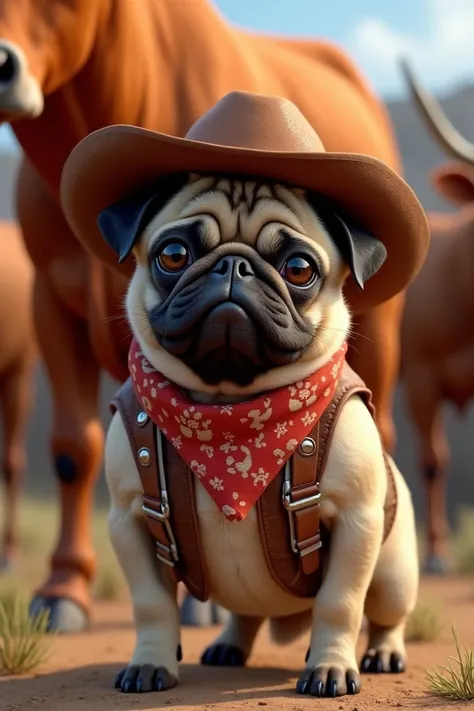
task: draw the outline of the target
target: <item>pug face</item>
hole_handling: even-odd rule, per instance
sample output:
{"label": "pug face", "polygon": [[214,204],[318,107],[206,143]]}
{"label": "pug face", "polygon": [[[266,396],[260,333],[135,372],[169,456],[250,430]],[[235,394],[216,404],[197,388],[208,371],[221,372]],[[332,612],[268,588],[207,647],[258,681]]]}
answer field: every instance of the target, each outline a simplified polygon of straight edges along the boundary
{"label": "pug face", "polygon": [[[134,333],[148,359],[160,372],[183,388],[213,397],[223,395],[240,397],[274,389],[303,378],[326,362],[348,337],[351,317],[343,297],[343,284],[350,271],[363,282],[372,266],[368,264],[367,253],[375,265],[374,251],[382,247],[376,239],[365,235],[364,250],[356,249],[348,228],[320,196],[308,195],[305,190],[239,178],[190,175],[181,177],[182,184],[169,185],[165,203],[156,203],[157,189],[146,198],[123,202],[102,214],[98,224],[123,259],[133,247],[137,265],[126,298],[127,315]],[[358,254],[364,252],[361,263]]]}

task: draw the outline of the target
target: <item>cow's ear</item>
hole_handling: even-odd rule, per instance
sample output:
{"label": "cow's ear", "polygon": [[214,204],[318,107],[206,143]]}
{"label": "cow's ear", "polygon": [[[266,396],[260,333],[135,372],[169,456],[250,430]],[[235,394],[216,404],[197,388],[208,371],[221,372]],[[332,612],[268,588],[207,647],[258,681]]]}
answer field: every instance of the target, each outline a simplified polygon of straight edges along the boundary
{"label": "cow's ear", "polygon": [[462,206],[468,203],[474,203],[474,169],[460,162],[449,162],[438,167],[432,170],[430,174],[430,179],[437,192],[450,202]]}
{"label": "cow's ear", "polygon": [[162,210],[174,195],[178,193],[188,182],[188,173],[179,173],[165,176],[152,184],[125,197],[101,211],[97,221],[99,229],[106,242],[118,254],[118,262],[122,263],[130,254],[140,235],[152,217]]}
{"label": "cow's ear", "polygon": [[387,258],[387,251],[385,245],[376,237],[332,201],[318,194],[308,193],[307,198],[309,203],[324,226],[337,248],[342,258],[348,266],[353,277],[359,288],[363,290],[365,284],[381,267]]}

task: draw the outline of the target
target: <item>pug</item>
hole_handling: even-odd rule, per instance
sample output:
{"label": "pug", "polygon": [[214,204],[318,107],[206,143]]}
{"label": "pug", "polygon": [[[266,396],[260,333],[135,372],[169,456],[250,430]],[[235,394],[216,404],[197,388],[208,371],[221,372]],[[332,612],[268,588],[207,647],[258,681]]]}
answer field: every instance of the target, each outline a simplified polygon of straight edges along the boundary
{"label": "pug", "polygon": [[[137,264],[126,295],[126,312],[133,334],[150,366],[185,392],[191,402],[230,406],[302,381],[329,362],[351,336],[351,313],[342,288],[350,275],[361,287],[378,271],[386,256],[382,243],[340,216],[342,212],[319,194],[286,185],[226,175],[213,176],[190,173],[163,180],[139,214],[104,212],[99,219],[102,234],[123,261],[132,251]],[[407,664],[403,630],[417,600],[418,564],[414,514],[410,492],[394,461],[388,458],[397,490],[397,511],[391,530],[383,545],[384,503],[387,487],[384,453],[374,419],[360,397],[354,396],[347,401],[336,424],[321,486],[320,518],[331,537],[323,580],[315,598],[294,597],[278,586],[268,571],[253,506],[244,520],[236,522],[223,515],[197,475],[195,482],[195,497],[211,599],[231,612],[226,626],[202,656],[203,664],[244,664],[252,652],[256,636],[266,619],[275,643],[286,644],[310,629],[310,648],[296,687],[297,694],[332,697],[359,693],[361,672],[401,672]],[[180,633],[176,588],[167,566],[156,560],[144,522],[143,489],[122,416],[117,411],[108,432],[105,459],[106,476],[111,498],[109,535],[130,590],[138,639],[128,666],[117,677],[116,686],[125,692],[163,691],[178,684]],[[368,645],[359,668],[355,650],[365,612],[368,622]]]}

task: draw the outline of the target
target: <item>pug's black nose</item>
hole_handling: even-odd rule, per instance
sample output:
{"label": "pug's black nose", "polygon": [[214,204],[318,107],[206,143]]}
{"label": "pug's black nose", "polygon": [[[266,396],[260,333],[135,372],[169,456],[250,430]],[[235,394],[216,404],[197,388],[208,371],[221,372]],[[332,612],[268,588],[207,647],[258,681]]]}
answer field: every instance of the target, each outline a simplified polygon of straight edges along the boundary
{"label": "pug's black nose", "polygon": [[217,274],[225,278],[233,280],[243,279],[256,276],[251,264],[248,260],[241,256],[229,256],[229,255],[220,259],[216,264],[212,270],[212,273]]}

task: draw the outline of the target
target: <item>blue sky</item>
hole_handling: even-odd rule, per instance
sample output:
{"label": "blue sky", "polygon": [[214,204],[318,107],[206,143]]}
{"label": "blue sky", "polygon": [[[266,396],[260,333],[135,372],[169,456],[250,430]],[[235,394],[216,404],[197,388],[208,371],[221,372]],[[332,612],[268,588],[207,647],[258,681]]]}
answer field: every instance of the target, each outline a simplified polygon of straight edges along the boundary
{"label": "blue sky", "polygon": [[239,25],[270,32],[312,36],[317,35],[324,35],[342,43],[346,43],[354,27],[365,18],[380,18],[398,30],[421,33],[423,26],[424,4],[423,0],[399,0],[395,3],[381,0],[334,0],[332,8],[326,0],[213,0],[227,17]]}
{"label": "blue sky", "polygon": [[444,91],[454,84],[474,80],[474,0],[333,0],[331,4],[326,0],[213,0],[228,18],[241,26],[266,32],[328,38],[344,47],[359,64],[378,91],[385,95],[396,96],[405,93],[395,62],[395,56],[401,52],[409,53],[426,83],[434,89]]}
{"label": "blue sky", "polygon": [[[252,30],[286,35],[328,38],[344,47],[358,63],[376,90],[385,96],[402,96],[405,92],[394,58],[401,53],[410,54],[418,72],[432,89],[443,92],[466,81],[474,82],[474,0],[333,0],[331,4],[324,0],[213,0],[215,4],[228,19],[241,26]],[[12,146],[8,128],[2,127],[0,131],[0,146]],[[182,2],[193,2],[193,0],[175,0]]]}

